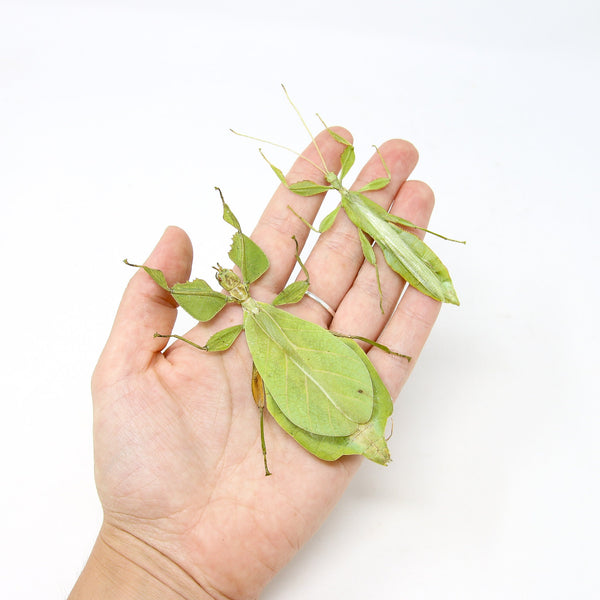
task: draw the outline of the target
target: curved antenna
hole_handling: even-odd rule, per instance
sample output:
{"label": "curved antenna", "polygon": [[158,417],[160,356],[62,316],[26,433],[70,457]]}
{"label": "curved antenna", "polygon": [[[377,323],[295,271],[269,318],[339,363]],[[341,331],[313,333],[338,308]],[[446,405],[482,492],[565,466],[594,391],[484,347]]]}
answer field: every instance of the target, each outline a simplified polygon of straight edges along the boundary
{"label": "curved antenna", "polygon": [[325,172],[329,172],[329,170],[322,154],[310,129],[303,118],[300,112],[291,99],[284,84],[281,84],[287,99],[294,110],[300,119],[301,122],[305,129],[308,133],[313,143],[322,162]]}
{"label": "curved antenna", "polygon": [[230,128],[230,131],[236,135],[273,146],[283,149],[301,158],[312,165],[317,169],[324,174],[328,173],[322,167],[306,157],[300,153],[287,146],[261,138],[242,133]]}

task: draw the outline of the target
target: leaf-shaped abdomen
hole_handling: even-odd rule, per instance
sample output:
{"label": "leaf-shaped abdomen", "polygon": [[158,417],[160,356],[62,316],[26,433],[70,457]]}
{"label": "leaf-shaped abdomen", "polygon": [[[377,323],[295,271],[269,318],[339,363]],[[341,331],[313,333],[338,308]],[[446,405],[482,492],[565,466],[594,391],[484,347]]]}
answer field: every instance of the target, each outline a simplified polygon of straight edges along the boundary
{"label": "leaf-shaped abdomen", "polygon": [[373,386],[369,372],[360,358],[340,339],[321,327],[270,305],[257,302],[258,312],[245,312],[244,321],[247,342],[256,367],[280,409],[292,423],[312,433],[333,436],[346,436],[355,432],[359,424],[367,422],[371,417],[373,410]]}
{"label": "leaf-shaped abdomen", "polygon": [[392,413],[393,407],[390,396],[381,379],[365,354],[353,340],[342,339],[361,359],[369,371],[373,382],[374,400],[374,407],[372,416],[368,423],[359,425],[357,431],[348,436],[323,436],[308,432],[296,426],[287,419],[275,402],[271,394],[266,389],[266,402],[268,410],[281,427],[293,437],[305,448],[319,458],[330,461],[335,460],[344,455],[355,454],[361,454],[373,461],[382,464],[387,464],[390,458],[385,437],[385,430],[388,419]]}

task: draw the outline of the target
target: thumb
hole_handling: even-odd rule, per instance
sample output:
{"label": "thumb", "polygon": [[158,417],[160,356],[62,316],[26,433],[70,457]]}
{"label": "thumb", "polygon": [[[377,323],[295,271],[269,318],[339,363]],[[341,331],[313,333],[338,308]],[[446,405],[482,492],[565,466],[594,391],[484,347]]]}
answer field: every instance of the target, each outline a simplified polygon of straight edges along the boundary
{"label": "thumb", "polygon": [[[100,359],[93,377],[99,385],[109,383],[108,378],[113,381],[146,369],[157,354],[161,352],[167,343],[167,339],[154,337],[155,332],[170,334],[176,318],[177,305],[168,292],[155,283],[143,269],[139,269],[130,281],[123,295],[109,338]],[[178,227],[168,227],[144,265],[162,270],[169,285],[188,280],[191,269],[193,252],[191,243],[186,233]]]}

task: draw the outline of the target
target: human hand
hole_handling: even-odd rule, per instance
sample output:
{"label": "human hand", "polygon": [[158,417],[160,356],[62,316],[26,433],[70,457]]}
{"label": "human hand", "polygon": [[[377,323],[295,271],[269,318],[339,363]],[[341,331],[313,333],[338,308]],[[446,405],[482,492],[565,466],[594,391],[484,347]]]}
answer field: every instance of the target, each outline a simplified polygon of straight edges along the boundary
{"label": "human hand", "polygon": [[[153,337],[154,332],[171,333],[178,309],[170,296],[140,269],[127,287],[108,341],[93,376],[95,471],[97,486],[105,518],[93,554],[70,597],[102,597],[119,588],[133,597],[255,599],[270,579],[314,533],[339,498],[363,459],[351,455],[334,462],[321,461],[303,449],[265,413],[265,434],[272,477],[264,477],[258,415],[250,388],[252,361],[242,335],[227,352],[207,354],[179,341],[166,348],[166,339]],[[410,363],[374,348],[367,353],[394,399],[411,371],[438,314],[441,304],[409,287],[393,312],[405,283],[387,266],[377,248],[385,313],[381,314],[374,268],[364,261],[356,229],[344,214],[339,214],[332,229],[321,235],[306,262],[313,292],[336,310],[334,318],[310,297],[286,310],[338,332],[369,337],[414,358]],[[323,197],[302,198],[280,185],[251,236],[270,258],[270,268],[252,287],[252,296],[268,302],[284,287],[295,265],[293,234],[302,247],[309,231],[287,205],[312,223]],[[407,141],[391,140],[379,148],[393,176],[389,186],[368,196],[419,226],[426,226],[433,206],[433,195],[425,183],[405,181],[417,162],[417,152]],[[170,284],[187,280],[191,270],[193,248],[182,229],[168,228],[145,264],[162,270]],[[227,306],[212,322],[195,326],[185,337],[202,345],[213,332],[242,321],[240,306]],[[328,166],[338,165],[342,147],[325,131],[316,139]],[[298,158],[287,180],[322,180],[322,175],[308,162]],[[355,188],[383,175],[379,157],[375,154],[360,173]],[[303,154],[315,163],[319,159],[312,144]]]}

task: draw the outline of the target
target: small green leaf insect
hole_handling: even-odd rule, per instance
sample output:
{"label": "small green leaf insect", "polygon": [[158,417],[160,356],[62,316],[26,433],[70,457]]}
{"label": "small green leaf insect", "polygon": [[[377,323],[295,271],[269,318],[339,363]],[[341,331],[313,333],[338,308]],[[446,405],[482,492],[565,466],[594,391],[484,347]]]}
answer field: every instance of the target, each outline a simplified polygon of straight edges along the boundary
{"label": "small green leaf insect", "polygon": [[[388,265],[408,283],[425,294],[437,300],[458,305],[459,301],[447,269],[431,248],[415,235],[402,227],[419,229],[450,241],[461,243],[414,224],[407,220],[389,213],[375,202],[366,197],[364,193],[385,188],[391,182],[391,174],[382,156],[376,148],[387,176],[375,179],[356,191],[348,189],[341,183],[355,162],[355,151],[352,143],[333,131],[318,117],[334,139],[345,146],[341,156],[341,171],[339,176],[328,168],[315,139],[299,111],[290,98],[286,89],[282,86],[287,98],[310,136],[323,165],[311,163],[325,175],[326,185],[307,180],[289,183],[280,169],[274,165],[260,152],[285,187],[301,196],[312,196],[332,190],[338,191],[341,197],[341,203],[323,219],[317,230],[301,217],[305,224],[319,233],[327,231],[332,225],[341,207],[357,229],[364,258],[375,267],[380,297],[380,308],[383,313],[382,294],[376,258],[370,238],[379,246]],[[284,146],[233,131],[235,134],[283,148],[300,156],[298,152]]]}
{"label": "small green leaf insect", "polygon": [[[296,251],[296,256],[307,280],[292,282],[269,304],[254,300],[249,293],[249,285],[257,280],[270,266],[264,251],[242,232],[239,223],[221,195],[224,220],[235,228],[229,257],[240,270],[241,277],[231,270],[216,266],[216,277],[226,294],[215,291],[204,281],[199,279],[169,286],[161,270],[141,266],[156,283],[169,292],[182,308],[196,319],[203,322],[211,320],[228,302],[239,303],[243,310],[243,323],[222,330],[212,335],[203,346],[177,335],[154,334],[159,337],[174,337],[205,351],[223,351],[228,349],[243,330],[253,361],[252,394],[261,412],[261,439],[266,475],[270,474],[267,464],[262,413],[265,406],[282,428],[291,435],[308,451],[325,460],[334,460],[346,454],[361,454],[373,461],[385,465],[390,457],[384,434],[385,427],[392,410],[391,398],[380,378],[363,351],[353,339],[339,336],[318,325],[295,316],[281,309],[279,305],[297,303],[303,298],[310,284],[307,272]],[[410,357],[394,352],[373,341],[378,348],[410,361]]]}

